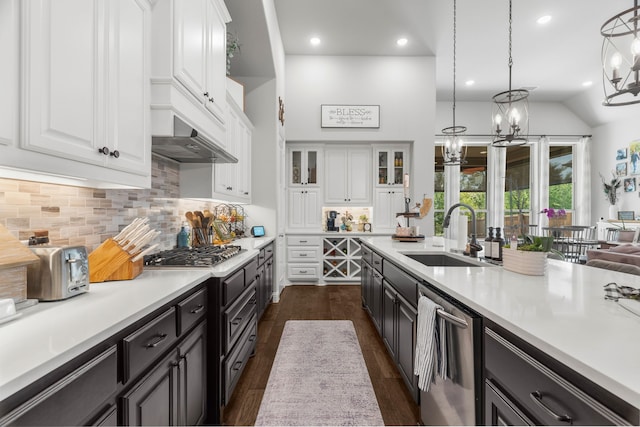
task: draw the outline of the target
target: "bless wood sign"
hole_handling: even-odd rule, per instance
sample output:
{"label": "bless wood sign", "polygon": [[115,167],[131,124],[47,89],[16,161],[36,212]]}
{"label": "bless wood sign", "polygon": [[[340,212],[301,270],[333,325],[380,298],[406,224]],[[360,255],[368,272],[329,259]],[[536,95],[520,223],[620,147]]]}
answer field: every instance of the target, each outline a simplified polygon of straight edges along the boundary
{"label": "bless wood sign", "polygon": [[379,105],[321,105],[321,128],[379,128]]}

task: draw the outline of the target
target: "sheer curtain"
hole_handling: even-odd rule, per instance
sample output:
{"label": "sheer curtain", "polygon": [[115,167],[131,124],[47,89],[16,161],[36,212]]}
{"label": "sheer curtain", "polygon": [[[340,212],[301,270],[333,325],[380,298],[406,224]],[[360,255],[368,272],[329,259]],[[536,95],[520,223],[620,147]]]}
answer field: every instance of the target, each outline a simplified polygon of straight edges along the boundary
{"label": "sheer curtain", "polygon": [[504,228],[504,198],[505,186],[506,164],[506,149],[497,147],[490,145],[488,149],[488,166],[489,174],[488,183],[490,184],[487,189],[487,226]]}
{"label": "sheer curtain", "polygon": [[574,160],[573,164],[574,170],[574,225],[591,225],[591,173],[590,154],[591,138],[587,136],[583,136],[577,144],[574,153]]}
{"label": "sheer curtain", "polygon": [[548,207],[549,193],[549,141],[546,136],[542,136],[537,143],[537,159],[539,159],[537,175],[538,182],[537,207],[534,211],[534,202],[532,199],[532,205],[531,218],[537,215],[538,232],[541,232],[542,227],[548,226],[548,219],[545,214],[541,213],[542,208]]}

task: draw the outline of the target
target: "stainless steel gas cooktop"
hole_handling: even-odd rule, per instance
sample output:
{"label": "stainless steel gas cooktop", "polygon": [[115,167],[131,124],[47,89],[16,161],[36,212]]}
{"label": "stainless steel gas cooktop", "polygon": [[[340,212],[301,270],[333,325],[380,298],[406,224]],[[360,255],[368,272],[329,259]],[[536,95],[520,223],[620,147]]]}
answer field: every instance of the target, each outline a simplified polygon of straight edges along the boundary
{"label": "stainless steel gas cooktop", "polygon": [[144,257],[144,263],[145,267],[207,267],[217,265],[234,256],[244,251],[240,246],[229,245],[223,246],[206,246],[191,248],[179,248],[162,251],[155,254],[149,255]]}

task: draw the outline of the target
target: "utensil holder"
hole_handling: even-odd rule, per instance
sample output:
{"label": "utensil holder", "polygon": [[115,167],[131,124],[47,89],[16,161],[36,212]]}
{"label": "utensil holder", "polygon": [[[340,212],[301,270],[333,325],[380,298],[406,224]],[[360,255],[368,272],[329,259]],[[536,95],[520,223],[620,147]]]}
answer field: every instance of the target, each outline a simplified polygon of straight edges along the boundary
{"label": "utensil holder", "polygon": [[130,258],[130,254],[121,248],[115,240],[109,238],[103,242],[100,246],[90,253],[88,257],[89,265],[89,273],[90,283],[103,282],[107,280],[120,280],[109,278],[127,263],[131,263]]}

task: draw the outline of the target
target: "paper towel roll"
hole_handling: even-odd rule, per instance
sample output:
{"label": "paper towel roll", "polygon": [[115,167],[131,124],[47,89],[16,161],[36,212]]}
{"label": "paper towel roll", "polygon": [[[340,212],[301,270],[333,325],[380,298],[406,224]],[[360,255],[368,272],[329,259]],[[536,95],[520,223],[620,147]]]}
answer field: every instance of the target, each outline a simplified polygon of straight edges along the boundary
{"label": "paper towel roll", "polygon": [[459,222],[457,232],[457,248],[462,249],[466,248],[468,233],[468,218],[464,215],[459,215]]}

